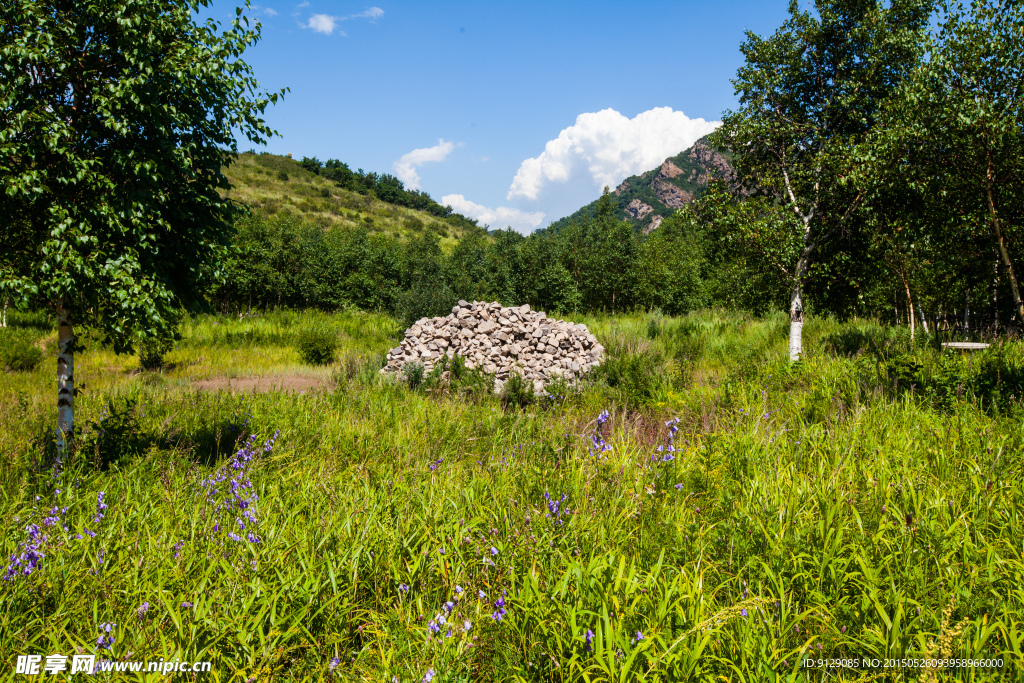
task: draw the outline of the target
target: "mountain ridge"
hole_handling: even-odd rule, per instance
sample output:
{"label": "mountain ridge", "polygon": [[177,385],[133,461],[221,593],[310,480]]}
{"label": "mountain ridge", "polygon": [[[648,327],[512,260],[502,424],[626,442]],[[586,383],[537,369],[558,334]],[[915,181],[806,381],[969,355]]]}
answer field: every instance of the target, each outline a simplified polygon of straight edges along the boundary
{"label": "mountain ridge", "polygon": [[[625,179],[613,190],[619,217],[633,224],[635,229],[647,234],[656,229],[665,218],[701,195],[712,177],[721,177],[731,185],[735,183],[735,172],[731,163],[732,155],[729,151],[713,147],[706,136],[696,141],[693,145],[676,155],[666,158],[659,167]],[[557,232],[571,223],[596,215],[597,199],[572,214],[551,223],[546,229]]]}

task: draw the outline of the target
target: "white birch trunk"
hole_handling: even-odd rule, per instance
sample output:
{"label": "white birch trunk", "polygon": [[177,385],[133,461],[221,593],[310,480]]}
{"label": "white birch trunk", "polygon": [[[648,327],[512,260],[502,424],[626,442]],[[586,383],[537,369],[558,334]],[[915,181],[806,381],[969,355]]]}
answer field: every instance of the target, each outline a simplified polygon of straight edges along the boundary
{"label": "white birch trunk", "polygon": [[1015,271],[1006,246],[998,213],[994,204],[993,191],[994,180],[991,169],[991,162],[989,162],[987,181],[987,197],[990,214],[990,220],[996,236],[1000,254],[1006,267],[1008,277],[1010,281],[1012,294],[1014,301],[1015,313],[1024,321],[1024,302],[1021,295]]}
{"label": "white birch trunk", "polygon": [[803,316],[802,297],[802,283],[799,277],[794,282],[791,296],[790,313],[789,358],[791,363],[799,361],[802,355],[802,330],[804,322]]}
{"label": "white birch trunk", "polygon": [[910,330],[911,341],[915,341],[915,324],[914,307],[908,280],[906,276],[905,270],[901,270],[901,276],[905,289],[908,305],[908,314]]}
{"label": "white birch trunk", "polygon": [[918,314],[925,334],[930,335],[928,323],[921,306],[920,301],[918,301],[917,306]]}
{"label": "white birch trunk", "polygon": [[58,357],[57,361],[58,387],[58,414],[56,434],[58,452],[63,455],[74,436],[74,350],[75,338],[68,314],[64,307],[64,302],[62,298],[57,301],[56,309],[58,320]]}
{"label": "white birch trunk", "polygon": [[2,316],[2,327],[7,328],[7,323],[6,316],[9,300],[9,299],[5,297],[4,302]]}
{"label": "white birch trunk", "polygon": [[965,306],[963,319],[964,321],[964,328],[967,332],[970,328],[970,315],[969,311],[970,301],[970,289],[968,289],[965,298]]}

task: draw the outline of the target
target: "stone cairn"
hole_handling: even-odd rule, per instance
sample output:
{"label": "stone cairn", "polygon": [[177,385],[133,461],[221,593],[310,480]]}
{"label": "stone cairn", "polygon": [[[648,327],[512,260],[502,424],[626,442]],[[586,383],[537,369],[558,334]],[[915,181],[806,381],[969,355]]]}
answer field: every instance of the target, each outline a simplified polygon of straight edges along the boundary
{"label": "stone cairn", "polygon": [[531,310],[529,305],[506,308],[499,303],[471,302],[460,300],[448,317],[421,318],[407,330],[400,346],[390,350],[383,373],[400,373],[407,364],[421,363],[429,373],[444,354],[451,358],[461,355],[468,369],[479,368],[495,376],[495,390],[499,391],[514,371],[533,383],[535,393],[543,393],[546,383],[559,379],[573,382],[598,365],[604,358],[604,348],[584,325],[548,318],[545,313]]}

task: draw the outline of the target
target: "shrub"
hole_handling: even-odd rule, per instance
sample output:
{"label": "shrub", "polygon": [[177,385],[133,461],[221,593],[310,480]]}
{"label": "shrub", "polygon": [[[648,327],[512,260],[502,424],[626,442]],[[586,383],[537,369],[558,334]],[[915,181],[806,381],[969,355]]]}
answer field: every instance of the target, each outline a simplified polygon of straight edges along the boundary
{"label": "shrub", "polygon": [[524,409],[533,403],[534,399],[533,389],[531,383],[524,379],[519,373],[513,372],[503,386],[500,397],[501,403],[504,409]]}
{"label": "shrub", "polygon": [[35,344],[35,338],[29,331],[5,329],[0,334],[0,366],[12,371],[32,371],[42,362],[43,353]]}
{"label": "shrub", "polygon": [[604,378],[610,388],[615,389],[624,403],[633,407],[645,405],[651,402],[661,380],[665,375],[659,369],[663,358],[651,347],[641,347],[634,350],[623,351],[620,355],[607,358],[598,371]]}
{"label": "shrub", "polygon": [[405,327],[409,327],[421,318],[427,318],[447,315],[458,298],[442,279],[415,283],[411,288],[402,294],[398,304],[398,316],[402,321]]}
{"label": "shrub", "polygon": [[290,180],[288,175],[285,171],[282,170],[277,172],[277,178],[282,181],[286,181]]}
{"label": "shrub", "polygon": [[173,349],[174,343],[174,338],[143,339],[138,345],[140,365],[144,370],[152,370],[164,366],[164,355]]}
{"label": "shrub", "polygon": [[560,377],[546,384],[545,393],[537,398],[540,406],[545,409],[554,409],[565,405],[567,401],[578,399],[580,394],[579,384],[571,384],[564,378]]}
{"label": "shrub", "polygon": [[339,388],[344,389],[359,376],[363,363],[362,357],[351,351],[341,355],[337,365],[332,374],[332,382]]}
{"label": "shrub", "polygon": [[402,373],[410,389],[414,390],[418,389],[423,385],[425,373],[425,369],[422,363],[415,362],[413,363],[408,363],[402,368]]}
{"label": "shrub", "polygon": [[338,345],[338,336],[335,331],[325,328],[308,328],[299,333],[297,343],[297,349],[303,362],[310,365],[324,365],[333,362]]}

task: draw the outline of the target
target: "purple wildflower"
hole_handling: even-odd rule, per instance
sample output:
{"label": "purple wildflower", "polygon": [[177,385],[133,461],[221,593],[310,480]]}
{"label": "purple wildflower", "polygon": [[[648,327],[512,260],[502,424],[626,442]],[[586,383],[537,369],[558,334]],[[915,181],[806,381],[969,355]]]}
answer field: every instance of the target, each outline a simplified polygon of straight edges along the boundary
{"label": "purple wildflower", "polygon": [[34,524],[28,524],[25,528],[28,537],[18,545],[19,553],[12,554],[9,559],[9,564],[6,569],[5,580],[11,580],[18,575],[29,575],[38,568],[39,562],[44,556],[40,549],[46,539],[40,527]]}
{"label": "purple wildflower", "polygon": [[424,675],[422,679],[421,683],[431,683],[436,675],[434,669],[430,668]]}
{"label": "purple wildflower", "polygon": [[106,622],[99,626],[100,635],[97,641],[97,647],[109,650],[114,643],[116,638],[111,632],[116,629],[116,623]]}
{"label": "purple wildflower", "polygon": [[[201,483],[201,490],[205,492],[206,502],[213,507],[212,511],[214,518],[213,533],[219,533],[221,529],[219,513],[235,514],[235,522],[242,531],[246,529],[246,523],[255,524],[257,520],[254,507],[258,499],[248,475],[248,469],[260,451],[256,445],[256,435],[252,435],[226,464]],[[263,453],[270,453],[279,434],[278,430],[274,435],[265,441],[262,448]],[[235,540],[243,540],[229,532],[228,536]],[[226,491],[221,487],[227,482]],[[259,538],[251,534],[250,541],[254,538]]]}
{"label": "purple wildflower", "polygon": [[602,453],[612,450],[612,446],[604,441],[603,430],[603,426],[609,418],[609,414],[606,409],[597,418],[595,431],[591,438],[591,443],[588,447],[592,456],[596,456]]}
{"label": "purple wildflower", "polygon": [[492,556],[496,556],[500,553],[499,552],[497,548],[492,546],[490,549],[490,552]]}
{"label": "purple wildflower", "polygon": [[568,494],[563,494],[561,498],[557,500],[552,499],[546,491],[544,497],[547,502],[548,512],[544,516],[550,518],[560,526],[564,524],[564,520],[560,518],[568,512],[560,509],[561,504],[566,500]]}
{"label": "purple wildflower", "polygon": [[96,513],[92,521],[93,524],[99,524],[103,519],[105,515],[105,511],[108,506],[104,503],[105,492],[101,491],[98,495]]}
{"label": "purple wildflower", "polygon": [[340,660],[338,657],[334,657],[330,660],[329,667],[329,671],[333,672],[336,669],[340,662]]}
{"label": "purple wildflower", "polygon": [[140,620],[144,619],[150,608],[150,603],[144,601],[137,609],[137,616]]}

